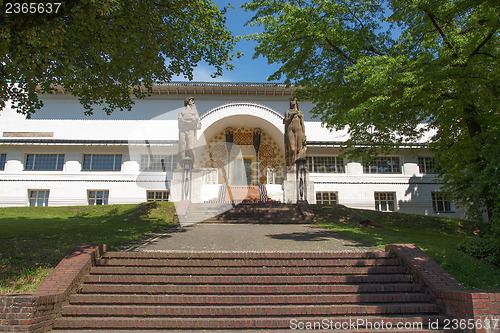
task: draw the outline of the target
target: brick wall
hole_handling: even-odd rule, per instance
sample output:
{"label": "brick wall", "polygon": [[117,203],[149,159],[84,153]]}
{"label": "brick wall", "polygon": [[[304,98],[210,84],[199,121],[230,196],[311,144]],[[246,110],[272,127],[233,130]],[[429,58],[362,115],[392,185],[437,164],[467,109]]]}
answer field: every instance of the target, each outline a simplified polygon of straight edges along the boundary
{"label": "brick wall", "polygon": [[0,331],[19,332],[44,332],[50,330],[53,320],[60,311],[62,307],[68,300],[70,295],[89,272],[92,265],[95,260],[105,249],[104,245],[95,245],[81,244],[74,247],[57,266],[52,272],[32,294],[22,294],[0,295]]}
{"label": "brick wall", "polygon": [[[466,332],[489,333],[500,333],[500,292],[478,292],[468,291],[433,260],[414,244],[393,244],[385,246],[387,251],[392,251],[407,267],[416,278],[424,285],[440,307],[442,312],[451,319],[457,319],[456,323],[464,325]],[[484,327],[487,319],[498,319],[496,328],[491,327],[487,328]],[[469,319],[474,319],[475,325],[470,324]],[[466,328],[469,323],[473,329]]]}

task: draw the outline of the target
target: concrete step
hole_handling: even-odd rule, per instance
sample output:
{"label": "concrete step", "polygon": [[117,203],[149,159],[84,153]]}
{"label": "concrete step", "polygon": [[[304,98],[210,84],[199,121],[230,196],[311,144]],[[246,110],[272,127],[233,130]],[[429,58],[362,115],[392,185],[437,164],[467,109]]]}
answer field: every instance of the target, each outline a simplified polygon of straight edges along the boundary
{"label": "concrete step", "polygon": [[128,267],[116,267],[98,266],[91,269],[91,274],[108,275],[204,275],[212,276],[231,275],[235,276],[250,275],[276,275],[274,276],[283,275],[349,275],[372,274],[404,274],[407,270],[401,266],[384,266],[362,267],[223,267],[136,267],[132,266]]}
{"label": "concrete step", "polygon": [[408,275],[403,274],[371,275],[287,275],[281,276],[277,275],[267,276],[263,275],[231,276],[217,276],[213,275],[209,276],[199,275],[143,275],[139,274],[117,275],[106,275],[92,274],[87,279],[87,283],[107,283],[130,284],[181,284],[188,285],[192,284],[223,285],[247,285],[260,284],[264,285],[309,284],[352,284],[363,283],[367,284],[380,283],[406,283],[411,282],[412,278]]}
{"label": "concrete step", "polygon": [[[313,322],[308,325],[317,325],[318,329],[300,329],[300,332],[307,333],[317,333],[320,328],[321,332],[352,333],[352,330],[334,329],[333,330],[323,329],[320,327],[329,327],[324,325],[329,325],[327,320],[326,324],[322,322]],[[408,330],[402,329],[398,329],[397,332],[405,333],[450,333],[463,332],[461,331],[449,330],[421,329],[412,329]],[[73,330],[57,329],[57,333],[73,333],[77,332],[86,333],[117,333],[116,330],[108,330],[104,329],[90,330],[83,329]],[[120,332],[148,333],[163,332],[180,332],[176,329],[171,330],[167,329],[157,330],[154,329],[150,330],[125,330],[121,329]],[[225,333],[234,333],[234,330],[212,330],[208,331],[203,329],[201,330],[184,330],[183,328],[182,333],[198,333],[202,332]],[[377,330],[367,329],[356,329],[356,333],[392,333],[396,332],[394,329],[387,330],[375,329]],[[293,329],[289,329],[265,330],[275,333],[286,333],[297,332],[298,327]],[[237,333],[255,333],[255,330],[238,330]],[[348,323],[346,323],[345,327],[349,327]],[[301,325],[306,325],[302,321]],[[295,325],[297,325],[296,321]]]}
{"label": "concrete step", "polygon": [[298,307],[294,304],[290,305],[273,304],[269,305],[265,304],[229,305],[187,305],[182,303],[174,305],[153,306],[149,305],[117,305],[113,304],[103,305],[96,304],[86,305],[70,305],[63,308],[62,315],[69,316],[132,317],[177,317],[220,317],[224,318],[233,317],[270,317],[293,316],[331,316],[354,315],[411,314],[438,314],[438,305],[427,303],[399,303],[368,305],[356,304],[325,305],[321,304],[303,304]]}
{"label": "concrete step", "polygon": [[368,293],[372,295],[391,293],[401,294],[422,292],[420,285],[409,283],[382,283],[370,284],[370,283],[354,285],[355,284],[273,284],[262,285],[242,284],[231,285],[217,284],[205,284],[201,285],[191,284],[149,284],[148,281],[138,284],[117,284],[108,283],[110,276],[99,284],[94,284],[92,280],[94,276],[81,288],[79,295],[90,294],[118,294],[122,295],[133,294],[139,295],[143,294],[150,295],[180,294],[187,295],[193,294],[200,295],[251,295],[255,294],[260,295],[301,294],[361,294]]}
{"label": "concrete step", "polygon": [[358,252],[281,252],[249,251],[235,252],[227,251],[215,252],[209,251],[203,252],[178,251],[158,252],[149,251],[151,252],[105,252],[100,258],[130,258],[153,259],[206,259],[210,260],[219,259],[242,259],[246,260],[267,259],[282,259],[289,260],[296,259],[301,260],[338,259],[365,259],[388,258],[394,258],[393,253],[382,251]]}
{"label": "concrete step", "polygon": [[[403,325],[407,324],[419,328],[407,330],[410,332],[420,332],[419,327],[426,328],[430,322],[444,322],[444,317],[437,315],[393,316],[361,316],[339,317],[317,317],[309,315],[298,318],[285,316],[277,318],[262,317],[248,318],[204,318],[200,317],[184,318],[151,318],[143,315],[136,318],[116,317],[102,317],[98,316],[74,318],[70,317],[57,319],[53,328],[60,329],[117,329],[121,330],[126,329],[161,329],[184,330],[202,330],[223,329],[227,330],[246,329],[289,330],[291,326],[299,322],[304,323],[310,323],[321,322],[326,318],[328,325],[349,328],[351,323],[354,328],[349,332],[360,332],[359,329],[367,328],[371,328],[375,325],[379,325],[383,322],[386,328],[390,325],[395,328],[398,325]],[[401,330],[391,330],[394,332],[401,332]]]}
{"label": "concrete step", "polygon": [[300,210],[297,205],[268,203],[256,203],[254,204],[241,204],[234,206],[229,205],[205,204],[190,204],[186,213],[182,220],[185,223],[194,223],[198,222],[211,223],[274,223],[272,224],[304,223],[304,218]]}
{"label": "concrete step", "polygon": [[261,220],[263,219],[182,219],[183,223],[196,223],[200,222],[210,224],[210,223],[215,224],[225,223],[228,224],[242,224],[240,223],[249,224],[303,224],[305,223],[303,219],[272,220],[267,219]]}
{"label": "concrete step", "polygon": [[229,267],[330,267],[385,266],[399,266],[400,262],[396,259],[385,258],[375,259],[318,259],[313,261],[290,259],[254,259],[250,260],[238,259],[226,260],[228,259],[192,259],[188,260],[176,259],[164,259],[160,258],[152,259],[133,259],[103,258],[95,260],[97,266],[109,266],[133,267],[137,266],[146,267],[218,267],[222,266]]}
{"label": "concrete step", "polygon": [[[383,331],[380,326],[373,328],[373,324],[390,323],[395,326],[407,323],[413,325],[421,323],[422,327],[389,331],[422,333],[429,331],[428,323],[444,319],[439,313],[439,308],[406,271],[405,267],[389,253],[376,251],[368,252],[192,252],[180,251],[174,252],[107,252],[97,259],[83,285],[69,298],[69,304],[63,307],[61,317],[54,321],[54,331],[108,331],[138,332],[142,330],[179,332],[230,330],[244,332],[249,330],[290,331],[294,321],[305,323],[322,322],[326,319],[332,325],[338,326],[330,331],[358,332]],[[355,330],[345,325],[353,321],[357,324]]]}
{"label": "concrete step", "polygon": [[157,295],[101,294],[78,294],[70,296],[70,304],[75,305],[103,305],[108,304],[112,305],[127,304],[141,305],[145,304],[152,305],[173,305],[177,304],[190,305],[262,305],[270,304],[277,305],[286,305],[293,304],[298,305],[331,304],[374,303],[415,303],[430,302],[429,296],[425,294],[401,294],[397,293],[387,294],[298,294],[291,287],[288,295],[276,295],[272,294],[262,295],[234,295],[230,294],[222,295]]}

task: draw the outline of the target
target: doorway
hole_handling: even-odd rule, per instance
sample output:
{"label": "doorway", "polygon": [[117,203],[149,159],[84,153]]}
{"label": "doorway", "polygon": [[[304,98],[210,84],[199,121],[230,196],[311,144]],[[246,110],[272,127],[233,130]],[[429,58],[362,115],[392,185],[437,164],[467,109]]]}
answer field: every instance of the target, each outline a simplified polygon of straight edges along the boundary
{"label": "doorway", "polygon": [[254,157],[247,156],[249,157],[238,157],[233,160],[232,175],[232,185],[253,185],[254,176],[253,171],[253,167]]}

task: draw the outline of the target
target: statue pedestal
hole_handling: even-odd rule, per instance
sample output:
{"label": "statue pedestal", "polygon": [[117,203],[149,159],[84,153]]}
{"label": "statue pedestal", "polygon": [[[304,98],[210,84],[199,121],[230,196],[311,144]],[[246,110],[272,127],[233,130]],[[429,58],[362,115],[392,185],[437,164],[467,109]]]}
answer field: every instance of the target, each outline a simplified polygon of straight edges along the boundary
{"label": "statue pedestal", "polygon": [[[288,167],[286,173],[283,183],[283,191],[284,203],[297,203],[297,186],[296,171],[295,167]],[[314,188],[314,184],[309,178],[309,174],[310,173],[306,172],[306,199],[309,204],[316,204]]]}
{"label": "statue pedestal", "polygon": [[[201,171],[197,169],[192,169],[191,182],[191,195],[186,199],[193,203],[203,203],[202,199],[201,190],[203,186],[203,180]],[[170,191],[171,201],[175,202],[179,202],[184,199],[182,190],[183,182],[183,169],[176,169],[173,173]]]}

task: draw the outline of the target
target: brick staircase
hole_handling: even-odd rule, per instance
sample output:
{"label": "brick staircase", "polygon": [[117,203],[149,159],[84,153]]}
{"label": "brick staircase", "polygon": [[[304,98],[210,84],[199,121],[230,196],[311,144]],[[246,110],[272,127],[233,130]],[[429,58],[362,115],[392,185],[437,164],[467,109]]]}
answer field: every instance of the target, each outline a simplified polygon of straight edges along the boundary
{"label": "brick staircase", "polygon": [[241,203],[233,207],[231,204],[202,203],[198,204],[191,203],[182,221],[187,224],[199,222],[210,223],[246,223],[269,224],[295,224],[306,223],[303,215],[297,205],[291,204],[284,204],[272,202],[266,203],[257,203],[247,204]]}
{"label": "brick staircase", "polygon": [[[165,330],[175,332],[198,332],[206,330],[248,332],[258,330],[286,330],[327,320],[329,325],[338,325],[335,332],[432,332],[426,328],[429,321],[443,320],[438,308],[406,272],[405,268],[389,252],[313,253],[236,252],[106,252],[96,262],[77,293],[70,296],[69,304],[62,308],[62,315],[54,321],[54,330],[60,332],[72,332]],[[399,322],[407,325],[422,323],[424,329],[394,329]],[[392,330],[380,329],[380,324],[393,326]],[[355,328],[349,323],[360,323]]]}

